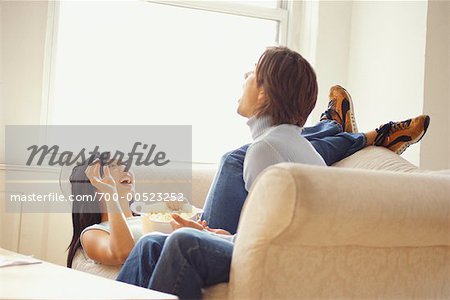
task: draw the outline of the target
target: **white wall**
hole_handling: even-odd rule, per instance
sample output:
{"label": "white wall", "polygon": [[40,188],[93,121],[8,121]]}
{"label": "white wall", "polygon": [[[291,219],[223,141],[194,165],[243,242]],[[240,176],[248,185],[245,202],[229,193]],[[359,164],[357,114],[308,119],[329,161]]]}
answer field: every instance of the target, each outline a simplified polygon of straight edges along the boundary
{"label": "white wall", "polygon": [[[356,116],[360,132],[369,131],[390,120],[402,120],[422,113],[423,102],[425,42],[426,32],[427,2],[402,2],[398,1],[386,2],[371,2],[355,1],[352,7],[351,32],[349,58],[348,87],[354,99]],[[404,157],[418,165],[420,156],[420,149],[416,144],[405,152]]]}
{"label": "white wall", "polygon": [[421,167],[428,169],[435,169],[450,168],[450,118],[449,114],[450,108],[450,96],[449,91],[450,81],[449,72],[450,66],[449,49],[450,37],[450,23],[449,18],[450,2],[441,2],[433,1],[429,3],[427,23],[427,43],[425,59],[424,107],[423,105],[424,112],[431,116],[431,123],[426,137],[421,144]]}
{"label": "white wall", "polygon": [[4,107],[4,122],[7,124],[40,124],[43,77],[44,52],[47,18],[47,1],[2,1],[2,55],[3,87],[2,100]]}
{"label": "white wall", "polygon": [[340,84],[347,88],[353,97],[359,130],[363,132],[372,130],[385,122],[402,120],[419,114],[426,113],[431,115],[431,124],[427,134],[420,144],[412,146],[402,155],[407,159],[423,168],[432,169],[450,168],[450,98],[449,94],[450,80],[449,76],[450,64],[450,1],[431,1],[409,2],[393,1],[389,2],[365,1],[319,1],[318,25],[313,62],[318,76],[319,86],[319,97],[316,108],[309,119],[309,124],[315,124],[328,101],[328,88],[334,84]]}
{"label": "white wall", "polygon": [[[3,50],[2,52],[3,44],[3,23],[2,8],[2,4],[0,1],[0,124],[4,124],[4,109],[2,93],[3,93],[3,66],[2,60],[3,62],[2,56]],[[0,131],[0,143],[2,146],[0,149],[0,162],[4,161],[3,155],[4,151],[4,132],[3,127]]]}
{"label": "white wall", "polygon": [[316,107],[309,118],[308,122],[311,126],[318,121],[322,112],[327,108],[329,89],[332,85],[338,84],[347,87],[348,62],[350,35],[350,30],[352,10],[352,1],[319,1],[318,23],[315,59],[313,62],[317,75],[319,87],[319,93]]}
{"label": "white wall", "polygon": [[[1,42],[0,46],[1,64],[1,74],[2,78],[0,86],[1,98],[0,98],[2,117],[1,123],[2,127],[2,137],[5,124],[40,124],[41,106],[44,51],[47,17],[47,1],[0,1],[1,19]],[[31,226],[25,226],[33,219],[44,219],[43,214],[27,214],[22,217],[22,229],[20,225],[20,219],[18,214],[4,213],[4,188],[2,185],[0,197],[0,247],[18,251],[20,247],[19,231],[26,237],[41,237],[33,231],[42,229]],[[0,182],[4,185],[4,148],[3,145],[0,149]],[[30,254],[31,248],[24,252]],[[41,258],[41,253],[35,253]]]}
{"label": "white wall", "polygon": [[[2,59],[1,60],[2,54],[2,27],[3,29],[2,22],[2,5],[0,2],[0,126],[2,126],[0,129],[0,161],[2,161],[2,153],[4,153],[4,130],[2,125],[4,124],[3,117],[4,112],[3,108],[2,89],[3,85]],[[4,177],[3,172],[0,172],[0,216],[4,216],[4,199],[2,195],[4,195]],[[2,244],[5,225],[0,219],[0,245]]]}

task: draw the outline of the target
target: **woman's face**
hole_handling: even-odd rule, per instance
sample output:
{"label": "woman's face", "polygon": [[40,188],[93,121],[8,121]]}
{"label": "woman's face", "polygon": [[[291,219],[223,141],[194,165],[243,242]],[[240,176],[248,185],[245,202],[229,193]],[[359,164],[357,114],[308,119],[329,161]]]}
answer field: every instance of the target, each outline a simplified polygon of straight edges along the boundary
{"label": "woman's face", "polygon": [[134,175],[130,170],[126,172],[125,170],[126,166],[124,164],[120,164],[115,160],[113,160],[108,163],[111,175],[116,183],[116,187],[118,190],[118,192],[122,191],[127,192],[133,192],[135,188],[135,184]]}

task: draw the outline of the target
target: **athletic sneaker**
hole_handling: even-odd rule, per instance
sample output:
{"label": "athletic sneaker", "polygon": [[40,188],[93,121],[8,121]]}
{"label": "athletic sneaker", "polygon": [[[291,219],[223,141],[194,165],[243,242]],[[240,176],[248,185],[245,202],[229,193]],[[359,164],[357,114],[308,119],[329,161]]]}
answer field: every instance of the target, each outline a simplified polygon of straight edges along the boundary
{"label": "athletic sneaker", "polygon": [[422,115],[415,118],[399,122],[390,122],[381,126],[376,130],[377,134],[374,145],[379,146],[383,146],[398,154],[402,153],[411,145],[420,141],[426,132],[430,122],[430,117],[427,115]]}
{"label": "athletic sneaker", "polygon": [[328,109],[323,113],[320,120],[326,119],[335,121],[342,125],[343,131],[351,133],[356,133],[358,131],[354,114],[352,99],[349,93],[342,87],[338,85],[330,87],[329,102]]}

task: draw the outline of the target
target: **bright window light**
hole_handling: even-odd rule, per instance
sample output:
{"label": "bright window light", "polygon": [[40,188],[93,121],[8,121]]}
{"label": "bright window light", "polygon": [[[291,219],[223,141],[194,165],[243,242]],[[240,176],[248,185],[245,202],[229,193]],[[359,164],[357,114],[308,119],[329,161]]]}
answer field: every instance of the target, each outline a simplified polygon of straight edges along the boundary
{"label": "bright window light", "polygon": [[227,0],[227,2],[231,2],[236,3],[248,5],[259,6],[265,7],[274,8],[278,7],[278,2],[280,1],[274,0],[275,1],[269,0]]}
{"label": "bright window light", "polygon": [[197,162],[217,162],[221,154],[252,141],[244,119],[236,114],[237,101],[242,92],[243,74],[252,69],[266,46],[275,45],[279,23],[275,21],[139,1],[128,2],[60,1],[58,32],[56,43],[56,55],[53,79],[54,87],[49,124],[151,125],[155,124],[193,125],[193,160]]}

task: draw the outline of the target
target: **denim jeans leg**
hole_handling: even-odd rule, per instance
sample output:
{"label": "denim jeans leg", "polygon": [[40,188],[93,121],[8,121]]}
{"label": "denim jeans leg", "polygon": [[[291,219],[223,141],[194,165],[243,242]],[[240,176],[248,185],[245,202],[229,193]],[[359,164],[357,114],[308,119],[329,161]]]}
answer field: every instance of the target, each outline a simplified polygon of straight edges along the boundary
{"label": "denim jeans leg", "polygon": [[[211,228],[221,228],[227,230],[232,234],[236,233],[242,208],[248,193],[245,188],[245,184],[243,178],[243,166],[246,152],[249,146],[248,144],[240,148],[227,153],[222,157],[219,167],[208,194],[204,207],[204,212],[202,216],[202,220],[206,220]],[[313,126],[304,128],[302,134],[313,146],[325,161],[327,165],[331,165],[365,147],[365,136],[362,134],[352,134],[343,132],[341,125],[335,121],[329,120],[324,120]]]}
{"label": "denim jeans leg", "polygon": [[201,299],[201,289],[207,286],[229,281],[229,276],[233,247],[233,243],[205,232],[190,228],[184,228],[176,231],[170,235],[165,244],[159,260],[151,277],[148,288],[159,291],[177,295],[181,299]]}
{"label": "denim jeans leg", "polygon": [[333,136],[320,138],[316,138],[309,140],[313,146],[320,154],[325,160],[326,164],[330,166],[339,161],[349,156],[362,149],[366,146],[366,138],[364,134],[360,133],[351,133],[343,132]]}
{"label": "denim jeans leg", "polygon": [[332,165],[337,162],[351,155],[365,147],[366,143],[366,138],[364,134],[360,133],[348,133],[342,131],[342,126],[335,121],[329,120],[324,120],[312,127],[305,127],[302,132],[302,134],[313,146],[322,157],[328,166]]}
{"label": "denim jeans leg", "polygon": [[147,287],[151,276],[162,251],[167,235],[153,233],[142,236],[135,245],[121,269],[116,280],[142,287]]}
{"label": "denim jeans leg", "polygon": [[201,219],[207,221],[211,228],[219,228],[224,229],[233,234],[236,232],[242,208],[248,193],[245,188],[245,184],[243,178],[243,166],[246,152],[249,145],[245,145],[240,148],[227,153],[223,156],[220,162],[219,167],[207,196],[204,207],[204,212]]}
{"label": "denim jeans leg", "polygon": [[333,136],[342,132],[343,132],[342,126],[337,122],[333,120],[323,120],[313,126],[309,127],[304,127],[302,131],[302,136],[306,138],[308,140],[316,138],[321,138],[326,137]]}

